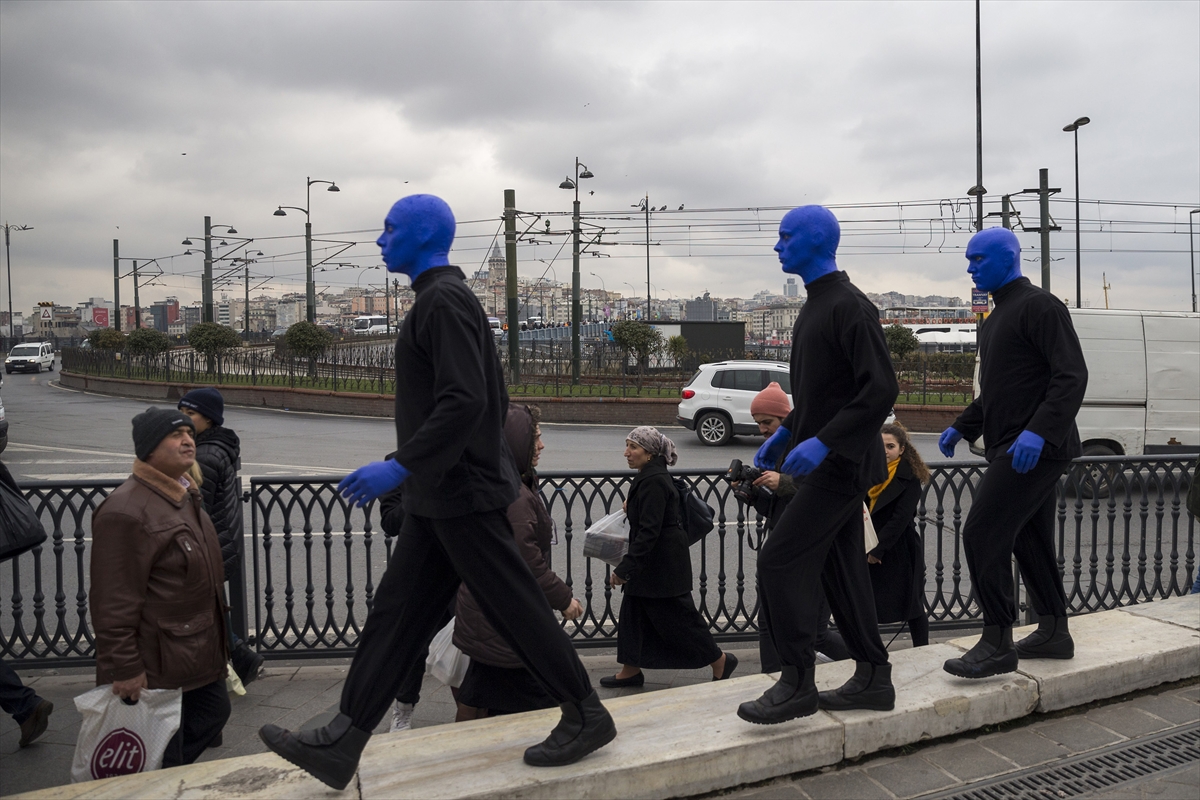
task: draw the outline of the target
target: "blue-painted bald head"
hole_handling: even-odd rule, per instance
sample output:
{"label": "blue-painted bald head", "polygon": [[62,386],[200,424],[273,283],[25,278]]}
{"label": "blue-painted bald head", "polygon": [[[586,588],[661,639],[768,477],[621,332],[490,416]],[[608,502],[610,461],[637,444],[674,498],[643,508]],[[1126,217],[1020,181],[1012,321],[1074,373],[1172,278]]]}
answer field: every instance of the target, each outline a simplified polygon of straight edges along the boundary
{"label": "blue-painted bald head", "polygon": [[441,199],[433,195],[417,194],[402,198],[393,205],[385,220],[384,230],[377,242],[388,271],[406,274],[413,280],[428,268],[450,265],[448,254],[455,235],[456,223],[450,207]]}
{"label": "blue-painted bald head", "polygon": [[991,292],[1022,276],[1020,264],[1020,247],[1018,239],[1012,231],[1002,227],[981,230],[970,239],[966,251],[968,266],[967,270],[977,288],[981,290]]}
{"label": "blue-painted bald head", "polygon": [[778,254],[784,272],[799,275],[806,285],[823,276],[837,270],[836,253],[840,238],[840,227],[835,215],[825,208],[815,204],[794,209],[786,214],[780,224],[778,242],[774,249]]}

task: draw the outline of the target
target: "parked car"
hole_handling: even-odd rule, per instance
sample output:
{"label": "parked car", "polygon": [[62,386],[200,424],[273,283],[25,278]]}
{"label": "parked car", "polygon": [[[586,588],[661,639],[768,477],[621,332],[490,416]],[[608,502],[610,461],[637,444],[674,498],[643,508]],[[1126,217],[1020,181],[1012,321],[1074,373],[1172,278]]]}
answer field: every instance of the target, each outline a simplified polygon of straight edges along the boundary
{"label": "parked car", "polygon": [[734,435],[759,435],[758,428],[750,413],[750,405],[755,395],[771,382],[777,382],[789,397],[791,392],[789,368],[787,364],[765,361],[724,361],[701,365],[682,391],[677,416],[679,423],[696,433],[701,442],[709,446],[721,446],[727,444]]}
{"label": "parked car", "polygon": [[[780,362],[750,360],[746,361],[725,361],[701,365],[682,391],[677,413],[677,421],[690,430],[694,430],[702,443],[709,446],[721,446],[726,444],[736,435],[760,435],[758,427],[750,413],[750,406],[756,394],[772,382],[777,382],[791,401],[790,371],[788,365]],[[884,424],[895,423],[894,412],[890,412]]]}
{"label": "parked car", "polygon": [[53,371],[54,363],[54,355],[53,344],[46,342],[27,342],[13,347],[5,361],[5,372],[9,374],[15,371],[29,371],[40,373],[44,367],[49,371]]}

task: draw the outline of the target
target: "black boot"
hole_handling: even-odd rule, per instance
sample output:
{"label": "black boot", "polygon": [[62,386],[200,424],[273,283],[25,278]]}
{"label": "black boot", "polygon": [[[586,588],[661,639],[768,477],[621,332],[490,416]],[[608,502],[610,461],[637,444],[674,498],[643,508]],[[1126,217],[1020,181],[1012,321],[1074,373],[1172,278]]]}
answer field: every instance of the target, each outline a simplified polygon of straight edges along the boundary
{"label": "black boot", "polygon": [[594,691],[580,703],[568,702],[560,704],[562,715],[560,721],[543,742],[526,749],[523,761],[532,766],[561,766],[571,764],[612,741],[617,733],[614,721]]}
{"label": "black boot", "polygon": [[740,704],[737,714],[742,719],[755,724],[774,724],[814,714],[818,709],[818,694],[815,686],[814,667],[801,668],[790,665],[783,665],[779,680],[758,699]]}
{"label": "black boot", "polygon": [[361,754],[372,733],[353,728],[350,717],[339,713],[330,723],[320,728],[294,733],[273,724],[264,725],[259,732],[260,737],[270,750],[295,765],[303,769],[327,785],[338,790],[344,789],[354,777]]}
{"label": "black boot", "polygon": [[1050,615],[1039,615],[1038,629],[1015,644],[1016,651],[1022,659],[1050,658],[1055,659],[1072,659],[1074,654],[1074,644],[1068,629],[1068,618]]}
{"label": "black boot", "polygon": [[1015,671],[1018,665],[1019,657],[1012,641],[1012,628],[1008,626],[985,626],[980,639],[971,649],[961,657],[947,660],[944,664],[944,670],[955,676],[973,679],[983,678]]}
{"label": "black boot", "polygon": [[249,684],[258,678],[262,670],[264,659],[262,655],[254,651],[242,641],[232,650],[230,660],[236,673],[244,686]]}
{"label": "black boot", "polygon": [[890,679],[891,671],[891,664],[875,665],[868,662],[857,662],[854,675],[841,687],[836,690],[820,692],[818,706],[824,710],[839,710],[860,709],[890,711],[895,707],[895,691]]}

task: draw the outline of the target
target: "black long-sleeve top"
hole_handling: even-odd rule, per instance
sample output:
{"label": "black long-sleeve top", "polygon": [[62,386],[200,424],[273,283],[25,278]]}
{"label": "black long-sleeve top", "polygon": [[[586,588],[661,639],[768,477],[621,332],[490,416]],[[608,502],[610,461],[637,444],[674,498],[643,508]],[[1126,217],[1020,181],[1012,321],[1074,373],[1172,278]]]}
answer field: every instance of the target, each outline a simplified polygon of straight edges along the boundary
{"label": "black long-sleeve top", "polygon": [[417,298],[401,326],[395,349],[396,376],[395,417],[398,447],[394,458],[412,474],[403,485],[403,508],[408,513],[431,518],[448,518],[507,507],[517,497],[519,478],[502,434],[509,400],[492,333],[483,310],[457,266],[427,269],[412,284]]}
{"label": "black long-sleeve top", "polygon": [[806,285],[808,299],[797,318],[793,331],[791,370],[793,409],[783,424],[792,433],[789,449],[814,435],[832,451],[812,473],[796,480],[813,486],[849,494],[861,493],[887,479],[887,469],[880,431],[898,395],[898,386],[876,307],[850,281],[847,274],[837,270]]}
{"label": "black long-sleeve top", "polygon": [[626,510],[629,526],[629,550],[614,572],[627,582],[623,591],[635,596],[650,597],[673,597],[692,592],[691,560],[686,535],[681,525],[679,496],[663,458],[657,455],[634,477],[627,499]]}
{"label": "black long-sleeve top", "polygon": [[969,441],[983,435],[987,461],[1003,456],[1022,431],[1027,429],[1046,440],[1041,457],[1053,460],[1069,460],[1083,454],[1075,421],[1086,390],[1088,373],[1082,350],[1067,308],[1058,298],[1021,277],[992,292],[996,307],[979,328],[980,394],[952,424]]}

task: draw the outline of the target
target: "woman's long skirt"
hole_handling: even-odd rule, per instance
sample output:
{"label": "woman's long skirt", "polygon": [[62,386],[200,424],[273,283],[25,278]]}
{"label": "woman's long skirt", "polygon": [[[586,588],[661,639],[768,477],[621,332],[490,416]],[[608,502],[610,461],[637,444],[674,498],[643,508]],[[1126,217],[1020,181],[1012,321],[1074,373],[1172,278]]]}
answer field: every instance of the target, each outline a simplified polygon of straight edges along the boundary
{"label": "woman's long skirt", "polygon": [[722,652],[715,642],[707,624],[697,609],[690,593],[670,598],[650,598],[634,596],[627,593],[623,597],[618,624],[617,661],[623,665],[649,669],[692,669],[707,666],[721,657]]}
{"label": "woman's long skirt", "polygon": [[555,707],[559,704],[549,695],[528,670],[521,668],[505,668],[487,665],[472,658],[459,690],[457,700],[465,705],[477,708],[489,709],[493,714],[510,714]]}

